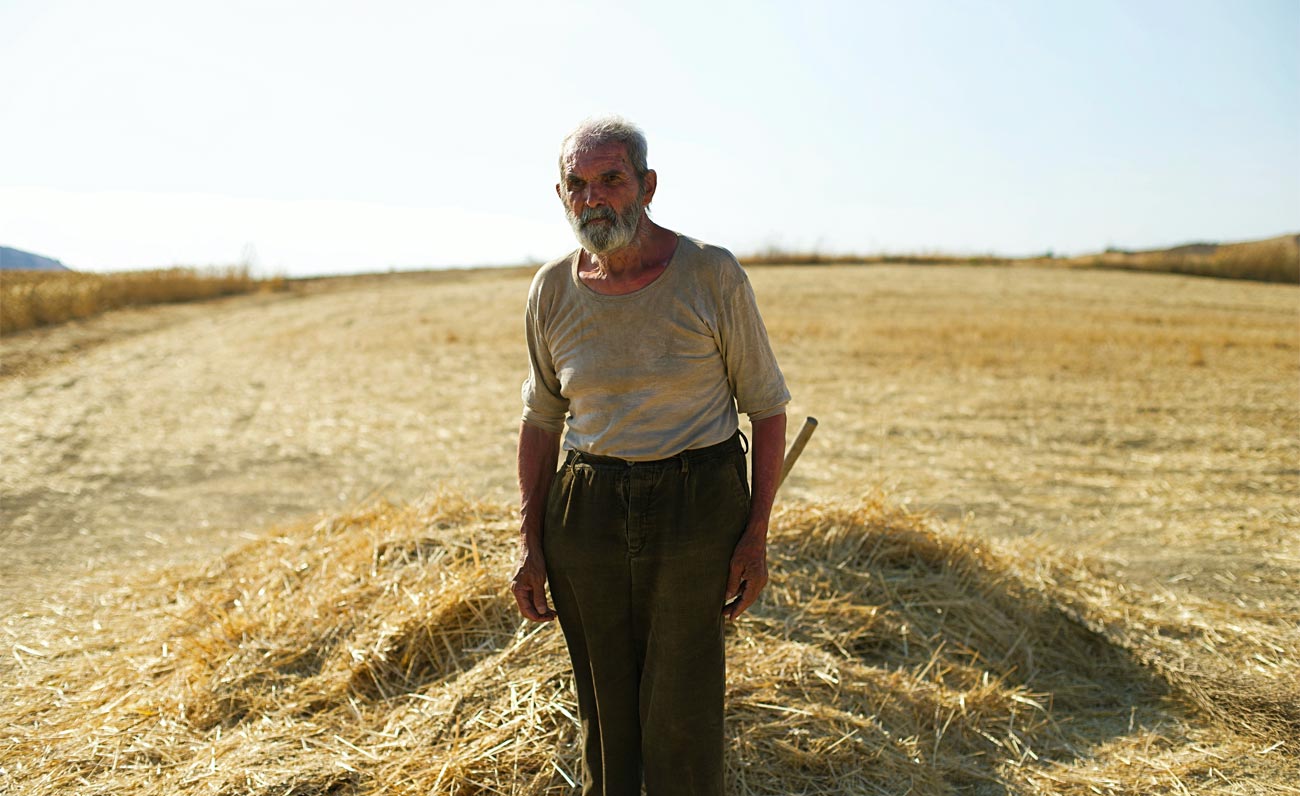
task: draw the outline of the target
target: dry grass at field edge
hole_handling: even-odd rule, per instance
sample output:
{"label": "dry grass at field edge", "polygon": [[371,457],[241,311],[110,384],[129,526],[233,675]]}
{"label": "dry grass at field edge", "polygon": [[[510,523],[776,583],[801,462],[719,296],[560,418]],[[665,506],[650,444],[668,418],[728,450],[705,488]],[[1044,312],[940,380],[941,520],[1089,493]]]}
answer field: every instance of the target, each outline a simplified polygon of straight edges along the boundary
{"label": "dry grass at field edge", "polygon": [[1221,244],[1198,243],[1157,250],[1129,251],[1110,249],[1102,253],[1065,257],[1002,257],[991,254],[958,256],[939,253],[919,254],[839,255],[790,251],[773,248],[741,257],[745,265],[856,265],[871,264],[993,266],[1017,266],[1059,268],[1125,270],[1295,284],[1300,283],[1300,235],[1285,235],[1265,240]]}
{"label": "dry grass at field edge", "polygon": [[69,271],[0,271],[0,334],[7,334],[36,327],[85,318],[122,307],[190,301],[257,291],[282,290],[286,283],[282,277],[259,279],[252,277],[247,266],[232,266],[223,268],[174,268],[101,274]]}
{"label": "dry grass at field edge", "polygon": [[[576,778],[578,730],[562,641],[557,629],[519,621],[506,587],[514,519],[508,507],[440,493],[410,507],[382,503],[270,532],[209,565],[169,569],[155,580],[125,579],[95,599],[52,606],[39,633],[9,639],[0,716],[0,780],[11,793],[168,794],[568,793]],[[1014,549],[948,528],[873,495],[856,504],[805,503],[786,507],[774,519],[771,547],[773,582],[754,613],[730,629],[728,776],[734,792],[746,794],[990,793],[1077,794],[1216,790],[1226,793],[1263,793],[1300,775],[1296,683],[1300,641],[1276,617],[1226,618],[1212,604],[1181,601],[1115,583],[1086,563],[1021,545]]]}

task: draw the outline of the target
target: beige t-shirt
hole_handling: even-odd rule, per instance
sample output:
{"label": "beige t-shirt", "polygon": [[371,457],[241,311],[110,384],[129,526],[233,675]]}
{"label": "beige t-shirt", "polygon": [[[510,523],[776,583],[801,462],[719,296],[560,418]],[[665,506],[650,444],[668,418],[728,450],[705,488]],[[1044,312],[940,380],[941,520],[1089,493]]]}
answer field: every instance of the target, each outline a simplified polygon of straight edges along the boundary
{"label": "beige t-shirt", "polygon": [[680,235],[668,267],[654,282],[630,294],[612,296],[595,293],[578,278],[578,251],[544,265],[535,275],[528,296],[525,325],[530,368],[522,389],[525,423],[559,434],[567,424],[563,447],[636,461],[660,459],[727,440],[738,428],[737,410],[755,421],[781,413],[790,396],[774,356],[747,276],[730,252]]}

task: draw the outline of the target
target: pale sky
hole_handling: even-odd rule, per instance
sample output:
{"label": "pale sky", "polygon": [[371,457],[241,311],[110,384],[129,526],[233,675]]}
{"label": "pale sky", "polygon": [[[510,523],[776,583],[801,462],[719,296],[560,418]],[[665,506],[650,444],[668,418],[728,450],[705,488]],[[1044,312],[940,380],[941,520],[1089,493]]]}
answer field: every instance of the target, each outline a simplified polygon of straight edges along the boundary
{"label": "pale sky", "polygon": [[547,260],[576,246],[554,194],[558,142],[582,117],[619,112],[645,129],[660,184],[653,211],[660,224],[745,254],[769,246],[830,252],[1067,253],[1170,245],[1195,240],[1242,240],[1300,231],[1300,2],[1038,2],[477,2],[245,2],[0,0],[0,244],[33,251],[86,270],[234,263],[251,244],[260,270],[293,275]]}

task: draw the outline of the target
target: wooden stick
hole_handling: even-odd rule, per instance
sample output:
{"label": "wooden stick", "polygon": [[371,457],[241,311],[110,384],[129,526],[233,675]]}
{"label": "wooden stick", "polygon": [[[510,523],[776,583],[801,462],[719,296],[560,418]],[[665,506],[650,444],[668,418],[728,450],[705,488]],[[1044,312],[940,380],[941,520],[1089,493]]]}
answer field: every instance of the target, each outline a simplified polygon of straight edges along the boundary
{"label": "wooden stick", "polygon": [[799,433],[787,452],[784,459],[777,486],[778,490],[793,467],[816,428],[818,424],[816,418],[810,416],[806,420]]}

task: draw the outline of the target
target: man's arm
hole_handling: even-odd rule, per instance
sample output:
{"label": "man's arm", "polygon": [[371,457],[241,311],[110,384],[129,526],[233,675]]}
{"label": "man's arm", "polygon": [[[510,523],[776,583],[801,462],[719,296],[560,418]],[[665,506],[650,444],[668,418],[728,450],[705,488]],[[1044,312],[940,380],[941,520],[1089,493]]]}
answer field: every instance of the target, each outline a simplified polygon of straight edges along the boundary
{"label": "man's arm", "polygon": [[547,498],[555,472],[560,443],[560,435],[522,422],[518,446],[517,467],[521,498],[521,525],[518,564],[510,586],[521,613],[530,620],[541,622],[553,620],[556,615],[549,607],[545,596],[546,573],[542,544]]}
{"label": "man's arm", "polygon": [[783,413],[752,422],[752,478],[750,514],[746,528],[733,553],[726,593],[727,604],[722,609],[727,619],[735,619],[753,604],[768,581],[766,561],[766,541],[771,511],[778,483],[785,446],[786,414]]}

